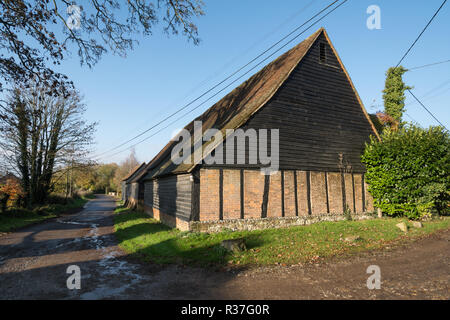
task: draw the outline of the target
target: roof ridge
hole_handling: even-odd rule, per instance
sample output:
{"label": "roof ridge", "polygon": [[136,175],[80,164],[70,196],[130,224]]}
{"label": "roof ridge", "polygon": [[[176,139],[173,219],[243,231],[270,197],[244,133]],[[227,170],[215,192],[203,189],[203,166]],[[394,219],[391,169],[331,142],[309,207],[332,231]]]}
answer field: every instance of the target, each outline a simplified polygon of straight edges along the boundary
{"label": "roof ridge", "polygon": [[123,181],[129,180],[142,166],[146,165],[146,163],[144,162],[134,167],[122,180]]}

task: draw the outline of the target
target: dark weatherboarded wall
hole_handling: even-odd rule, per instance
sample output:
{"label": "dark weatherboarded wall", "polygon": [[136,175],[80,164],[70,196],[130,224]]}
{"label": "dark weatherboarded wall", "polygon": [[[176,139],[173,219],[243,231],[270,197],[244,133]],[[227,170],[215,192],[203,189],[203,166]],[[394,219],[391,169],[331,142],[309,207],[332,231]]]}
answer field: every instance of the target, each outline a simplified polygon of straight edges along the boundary
{"label": "dark weatherboarded wall", "polygon": [[163,214],[172,216],[185,221],[189,221],[191,217],[192,199],[192,182],[190,178],[190,174],[183,174],[147,181],[145,182],[144,195],[144,205],[157,210]]}
{"label": "dark weatherboarded wall", "polygon": [[[242,129],[280,129],[280,169],[287,170],[291,169],[335,172],[339,172],[344,166],[347,172],[357,172],[362,174],[365,170],[359,159],[365,143],[373,132],[371,126],[361,108],[352,87],[324,35],[322,33],[310,50],[280,89],[265,106],[252,116]],[[326,61],[319,60],[321,42],[325,49]],[[218,167],[218,165],[207,166],[202,167]],[[219,167],[230,167],[225,165]],[[236,165],[231,167],[240,167]]]}

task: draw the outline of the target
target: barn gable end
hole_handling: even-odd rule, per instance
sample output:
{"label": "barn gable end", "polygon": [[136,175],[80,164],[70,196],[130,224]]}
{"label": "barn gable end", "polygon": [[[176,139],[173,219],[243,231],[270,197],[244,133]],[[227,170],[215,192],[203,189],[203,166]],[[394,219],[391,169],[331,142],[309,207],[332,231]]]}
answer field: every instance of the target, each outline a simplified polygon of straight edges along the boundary
{"label": "barn gable end", "polygon": [[[374,135],[372,124],[369,120],[354,88],[324,31],[319,36],[303,58],[271,99],[241,126],[242,130],[255,129],[279,129],[279,150],[280,170],[308,170],[338,172],[343,170],[361,173],[366,172],[360,160],[360,156],[370,135]],[[201,168],[224,167],[222,168],[243,167],[236,164],[212,165],[201,164]],[[235,155],[239,152],[245,152],[248,164],[248,143],[244,146],[235,146]],[[222,147],[226,150],[226,141]],[[259,163],[253,167],[262,167]],[[321,50],[324,57],[321,61]]]}

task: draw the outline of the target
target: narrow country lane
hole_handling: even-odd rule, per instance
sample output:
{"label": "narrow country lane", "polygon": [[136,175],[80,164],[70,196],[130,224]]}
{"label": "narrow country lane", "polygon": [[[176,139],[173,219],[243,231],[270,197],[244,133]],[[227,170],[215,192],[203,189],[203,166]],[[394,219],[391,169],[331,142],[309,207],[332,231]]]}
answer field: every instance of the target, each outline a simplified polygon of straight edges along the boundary
{"label": "narrow country lane", "polygon": [[[18,232],[12,233],[0,238],[0,281],[2,289],[0,293],[0,298],[7,299],[34,299],[49,298],[63,299],[67,298],[98,299],[112,297],[118,297],[129,288],[144,280],[136,271],[139,267],[121,259],[122,253],[115,245],[113,233],[112,212],[115,204],[113,199],[105,196],[100,197],[87,203],[83,211],[74,215],[66,215],[53,221],[33,226]],[[81,290],[69,290],[66,285],[66,280],[70,275],[66,271],[69,265],[78,265],[81,270]]]}
{"label": "narrow country lane", "polygon": [[[82,212],[37,225],[0,237],[0,299],[393,299],[397,298],[404,299],[450,299],[450,230],[444,231],[406,246],[380,252],[367,253],[344,260],[329,261],[321,264],[286,267],[257,268],[249,270],[219,271],[173,265],[163,266],[133,262],[117,247],[113,231],[113,219],[114,199],[106,196],[99,196],[94,200],[90,201]],[[381,269],[382,284],[380,290],[368,290],[366,286],[367,275],[366,270],[369,265],[378,265]],[[69,275],[66,271],[69,265],[78,265],[81,271],[81,290],[69,290],[65,284]]]}

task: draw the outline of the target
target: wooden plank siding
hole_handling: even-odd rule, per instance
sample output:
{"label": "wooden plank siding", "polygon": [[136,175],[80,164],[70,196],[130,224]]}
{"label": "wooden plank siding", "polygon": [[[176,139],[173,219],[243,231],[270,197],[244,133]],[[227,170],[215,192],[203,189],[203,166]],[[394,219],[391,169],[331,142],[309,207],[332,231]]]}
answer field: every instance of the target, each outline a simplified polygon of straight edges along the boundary
{"label": "wooden plank siding", "polygon": [[138,200],[139,184],[135,182],[136,183],[132,183],[130,189],[131,190],[130,193],[130,198],[136,201]]}
{"label": "wooden plank siding", "polygon": [[121,184],[121,200],[125,202],[127,199],[127,193],[126,195],[127,190],[126,186],[127,186],[125,181],[122,181]]}
{"label": "wooden plank siding", "polygon": [[[296,68],[268,103],[251,117],[241,128],[245,130],[252,129],[279,129],[280,139],[279,161],[281,170],[302,170],[328,172],[340,172],[344,165],[347,170],[357,173],[364,173],[366,168],[361,164],[360,157],[365,143],[373,132],[370,124],[360,106],[352,87],[331,48],[322,34]],[[248,153],[250,149],[247,142],[245,149],[235,144],[235,152],[246,152],[246,165],[235,164],[213,165],[202,164],[203,168],[212,167],[261,167],[259,163],[255,165],[248,165]],[[319,62],[319,43],[325,43],[327,61],[325,65]],[[226,140],[223,145],[226,149]]]}
{"label": "wooden plank siding", "polygon": [[145,182],[144,199],[144,204],[146,207],[155,209],[164,214],[178,218],[185,221],[191,221],[192,205],[192,199],[193,183],[191,180],[191,174],[181,174],[148,181]]}

